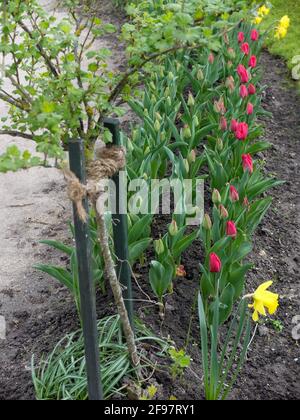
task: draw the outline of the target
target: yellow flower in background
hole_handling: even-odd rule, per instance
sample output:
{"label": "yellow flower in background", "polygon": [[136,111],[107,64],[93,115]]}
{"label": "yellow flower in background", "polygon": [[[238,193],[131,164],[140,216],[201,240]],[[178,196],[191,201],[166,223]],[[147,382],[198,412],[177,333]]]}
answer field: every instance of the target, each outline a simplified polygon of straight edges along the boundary
{"label": "yellow flower in background", "polygon": [[275,38],[279,40],[285,38],[287,34],[287,29],[283,27],[279,26],[276,30],[275,34]]}
{"label": "yellow flower in background", "polygon": [[287,29],[290,27],[290,22],[291,22],[289,17],[286,15],[282,17],[280,21],[280,26]]}
{"label": "yellow flower in background", "polygon": [[288,28],[290,27],[290,18],[286,15],[282,17],[277,28],[276,29],[275,34],[275,38],[279,40],[285,38],[288,32]]}
{"label": "yellow flower in background", "polygon": [[265,5],[261,6],[258,10],[258,15],[262,17],[265,16],[267,16],[270,12],[270,8],[269,8]]}
{"label": "yellow flower in background", "polygon": [[259,315],[267,316],[266,309],[267,309],[270,315],[273,315],[277,310],[279,306],[279,295],[271,292],[267,290],[271,287],[273,283],[272,281],[268,281],[259,286],[253,295],[249,295],[247,296],[253,298],[254,302],[252,305],[249,305],[249,308],[254,308],[253,321],[256,322],[259,320]]}
{"label": "yellow flower in background", "polygon": [[261,23],[263,19],[263,18],[258,16],[254,18],[253,23],[257,25],[261,24]]}

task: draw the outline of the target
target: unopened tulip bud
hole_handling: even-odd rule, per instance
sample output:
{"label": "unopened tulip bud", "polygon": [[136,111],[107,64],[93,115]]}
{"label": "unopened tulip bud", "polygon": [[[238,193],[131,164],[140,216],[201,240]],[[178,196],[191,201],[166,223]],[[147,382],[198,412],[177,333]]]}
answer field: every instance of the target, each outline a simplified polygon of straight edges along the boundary
{"label": "unopened tulip bud", "polygon": [[153,94],[152,93],[151,99],[151,103],[154,104],[157,102],[157,99],[155,95]]}
{"label": "unopened tulip bud", "polygon": [[193,107],[195,104],[195,100],[193,95],[190,91],[188,98],[188,105],[189,107]]}
{"label": "unopened tulip bud", "polygon": [[235,202],[239,201],[240,197],[239,198],[239,194],[237,190],[234,186],[230,186],[230,198],[231,202]]}
{"label": "unopened tulip bud", "polygon": [[209,268],[210,272],[213,273],[217,273],[221,272],[222,268],[222,264],[221,260],[218,256],[217,254],[213,253],[210,255]]}
{"label": "unopened tulip bud", "polygon": [[214,63],[215,59],[214,54],[212,53],[210,53],[208,59],[209,63],[212,64]]}
{"label": "unopened tulip bud", "polygon": [[175,220],[174,219],[170,225],[169,224],[169,228],[168,230],[170,235],[173,236],[177,235],[178,233],[178,228],[177,224]]}
{"label": "unopened tulip bud", "polygon": [[250,203],[247,197],[245,197],[243,201],[243,206],[249,208],[250,207]]}
{"label": "unopened tulip bud", "polygon": [[149,116],[149,113],[147,108],[144,109],[144,114],[145,116]]}
{"label": "unopened tulip bud", "polygon": [[227,219],[229,216],[229,214],[226,208],[222,205],[221,204],[219,208],[220,216],[223,219]]}
{"label": "unopened tulip bud", "polygon": [[170,108],[172,104],[172,101],[169,95],[167,98],[167,104]]}
{"label": "unopened tulip bud", "polygon": [[217,205],[221,204],[222,200],[220,193],[217,189],[215,189],[213,190],[212,199],[213,203]]}
{"label": "unopened tulip bud", "polygon": [[209,214],[205,214],[203,222],[203,228],[206,230],[211,230],[212,228],[212,222],[210,217]]}
{"label": "unopened tulip bud", "polygon": [[191,138],[192,134],[189,126],[187,125],[185,125],[183,129],[183,136],[186,140],[187,139]]}
{"label": "unopened tulip bud", "polygon": [[227,66],[228,69],[230,70],[233,66],[233,65],[232,61],[228,61]]}
{"label": "unopened tulip bud", "polygon": [[214,109],[217,113],[221,113],[223,116],[226,112],[226,110],[223,99],[222,98],[219,100],[214,102]]}
{"label": "unopened tulip bud", "polygon": [[199,69],[197,73],[197,79],[198,81],[202,81],[204,79],[204,75],[202,69]]}
{"label": "unopened tulip bud", "polygon": [[232,57],[232,59],[236,58],[236,54],[233,48],[229,48],[228,51],[228,53],[231,59]]}
{"label": "unopened tulip bud", "polygon": [[188,158],[189,165],[190,164],[195,163],[196,159],[196,154],[195,150],[193,150],[189,153]]}
{"label": "unopened tulip bud", "polygon": [[139,136],[139,131],[137,130],[133,130],[132,135],[132,137],[133,141],[137,141],[137,140]]}
{"label": "unopened tulip bud", "polygon": [[160,136],[162,141],[164,141],[166,138],[166,133],[167,132],[163,131],[161,132],[161,136]]}
{"label": "unopened tulip bud", "polygon": [[218,151],[222,151],[224,148],[224,144],[222,138],[218,138],[217,141],[217,147]]}
{"label": "unopened tulip bud", "polygon": [[195,116],[194,114],[193,119],[193,120],[195,127],[198,127],[199,125],[199,120],[196,114]]}
{"label": "unopened tulip bud", "polygon": [[158,121],[162,121],[162,118],[159,112],[156,112],[155,114],[156,118]]}
{"label": "unopened tulip bud", "polygon": [[235,89],[235,82],[233,77],[231,76],[230,76],[226,79],[226,83],[225,84],[227,88],[228,88],[230,92],[233,92]]}
{"label": "unopened tulip bud", "polygon": [[155,252],[159,255],[163,254],[165,250],[164,244],[162,240],[160,239],[155,241],[154,240],[154,244]]}
{"label": "unopened tulip bud", "polygon": [[170,94],[170,89],[168,86],[165,90],[165,95],[167,98]]}
{"label": "unopened tulip bud", "polygon": [[156,120],[154,126],[155,131],[159,132],[161,127],[161,125],[159,121],[160,120]]}
{"label": "unopened tulip bud", "polygon": [[235,223],[232,221],[228,221],[226,227],[226,235],[234,239],[236,239],[237,235],[237,229]]}

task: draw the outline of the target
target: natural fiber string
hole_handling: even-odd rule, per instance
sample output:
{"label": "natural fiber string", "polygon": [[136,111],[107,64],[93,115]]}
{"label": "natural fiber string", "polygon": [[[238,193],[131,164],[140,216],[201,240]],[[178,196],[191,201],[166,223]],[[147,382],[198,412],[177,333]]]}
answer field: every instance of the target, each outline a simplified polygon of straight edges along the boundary
{"label": "natural fiber string", "polygon": [[88,217],[82,201],[86,198],[91,198],[94,203],[103,191],[99,184],[101,180],[109,178],[116,174],[120,170],[124,168],[126,164],[125,153],[125,148],[115,147],[105,148],[102,149],[98,159],[89,163],[87,167],[87,175],[88,181],[86,185],[82,184],[73,172],[66,168],[63,169],[64,176],[67,182],[67,192],[70,199],[75,205],[77,210],[77,214],[82,222],[86,223]]}

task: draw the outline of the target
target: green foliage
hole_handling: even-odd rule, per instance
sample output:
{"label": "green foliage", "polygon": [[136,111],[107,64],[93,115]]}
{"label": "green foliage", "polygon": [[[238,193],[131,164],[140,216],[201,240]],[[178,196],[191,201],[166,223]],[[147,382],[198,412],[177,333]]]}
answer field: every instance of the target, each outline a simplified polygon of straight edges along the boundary
{"label": "green foliage", "polygon": [[169,349],[169,354],[171,358],[173,363],[171,366],[171,371],[173,378],[175,378],[179,376],[182,376],[185,370],[190,367],[191,361],[191,357],[187,355],[183,349],[177,351],[174,347]]}
{"label": "green foliage", "polygon": [[41,158],[32,156],[29,151],[20,152],[16,145],[11,145],[13,146],[9,146],[4,154],[0,155],[0,172],[6,172],[11,171],[15,172],[20,169],[26,169],[32,167],[41,165]]}
{"label": "green foliage", "polygon": [[[63,253],[69,258],[70,263],[68,268],[46,264],[37,264],[33,267],[49,275],[58,281],[63,285],[69,289],[74,299],[80,320],[81,318],[80,293],[79,289],[78,264],[75,246],[68,246],[61,242],[52,240],[44,240],[40,243],[51,247]],[[152,242],[150,235],[150,225],[152,220],[152,216],[146,216],[140,219],[138,216],[131,216],[129,219],[129,262],[132,267],[138,260],[142,260],[143,254]],[[98,232],[95,218],[92,212],[90,220],[90,233],[92,252],[92,271],[95,287],[100,289],[105,294],[104,262],[98,238]],[[106,214],[106,222],[111,238],[112,234],[111,214]],[[74,228],[70,224],[72,238],[74,241]],[[114,255],[112,240],[110,243],[112,254]]]}
{"label": "green foliage", "polygon": [[[52,352],[48,357],[41,360],[39,366],[35,365],[35,361],[32,357],[32,374],[37,400],[88,400],[87,381],[85,366],[84,337],[81,331],[76,332],[69,334],[60,340]],[[104,396],[107,400],[116,395],[122,396],[124,392],[124,386],[123,382],[124,378],[133,382],[137,381],[136,372],[131,366],[129,353],[122,337],[121,324],[119,316],[111,316],[98,321],[99,345],[101,374]],[[159,350],[158,355],[163,358],[166,357],[167,343],[152,334],[145,326],[136,321],[136,329],[137,340],[142,344],[155,345],[155,351]],[[152,365],[144,354],[142,366],[145,369]]]}
{"label": "green foliage", "polygon": [[246,358],[248,347],[250,342],[251,328],[250,318],[247,314],[247,302],[244,301],[240,304],[235,316],[228,327],[225,340],[220,345],[219,312],[219,300],[217,297],[213,312],[213,321],[211,326],[208,325],[203,301],[200,293],[198,300],[201,343],[202,364],[204,373],[204,384],[205,396],[207,400],[225,400],[231,391]]}

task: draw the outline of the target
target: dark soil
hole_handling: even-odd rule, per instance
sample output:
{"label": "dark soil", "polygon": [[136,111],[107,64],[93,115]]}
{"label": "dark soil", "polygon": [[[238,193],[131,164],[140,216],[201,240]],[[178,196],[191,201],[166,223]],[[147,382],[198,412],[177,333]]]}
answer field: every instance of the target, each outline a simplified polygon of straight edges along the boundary
{"label": "dark soil", "polygon": [[[273,191],[274,201],[273,206],[255,236],[255,249],[251,258],[256,268],[249,274],[247,290],[254,289],[261,281],[274,279],[275,287],[282,297],[279,311],[275,318],[283,325],[283,331],[278,332],[270,321],[259,327],[248,355],[248,360],[231,396],[234,400],[291,400],[300,398],[300,357],[298,343],[292,338],[293,318],[300,313],[299,278],[299,180],[300,124],[299,119],[300,99],[289,82],[286,67],[281,60],[264,53],[262,60],[264,84],[268,85],[264,97],[264,107],[274,115],[266,124],[266,139],[273,144],[273,148],[261,156],[266,162],[267,171],[286,181],[284,185]],[[48,285],[43,280],[39,295],[21,296],[8,290],[0,295],[0,311],[9,320],[7,340],[0,344],[0,400],[30,400],[35,398],[31,379],[30,366],[32,353],[38,358],[44,353],[48,353],[62,336],[78,327],[78,320],[69,294],[51,280]],[[198,265],[201,260],[201,247],[195,244],[184,257],[184,263],[187,273],[187,278],[176,282],[174,293],[167,298],[166,315],[163,323],[159,320],[157,307],[147,303],[137,303],[138,314],[156,333],[172,339],[180,349],[185,343],[190,323],[191,315],[195,317],[192,327],[188,352],[193,358],[192,366],[181,380],[173,380],[168,373],[156,373],[152,379],[160,386],[159,397],[167,399],[173,394],[179,399],[203,399],[198,345],[199,337],[196,315],[192,308],[199,279]],[[146,267],[136,267],[137,280],[145,291],[149,292]],[[98,298],[99,316],[110,313],[112,308],[107,309],[109,297]],[[153,231],[158,236],[160,229],[166,225],[166,219],[159,219]],[[20,311],[20,304],[24,301],[31,302],[30,310]],[[146,299],[135,284],[135,296],[137,300]],[[42,279],[38,273],[32,271],[32,282],[38,282]],[[49,257],[48,250],[43,257]]]}

